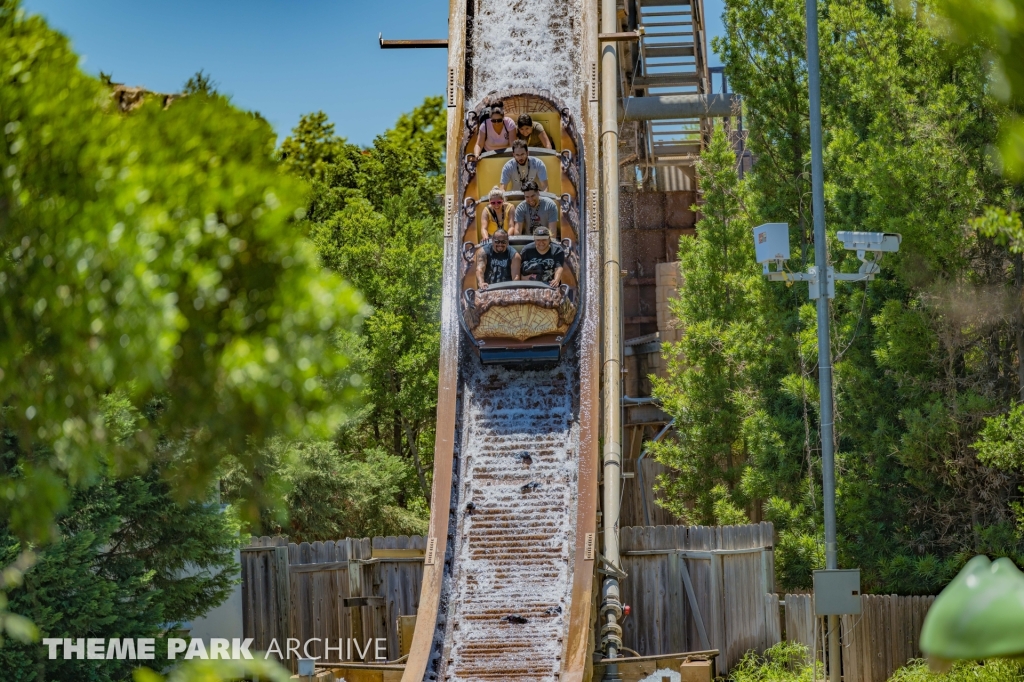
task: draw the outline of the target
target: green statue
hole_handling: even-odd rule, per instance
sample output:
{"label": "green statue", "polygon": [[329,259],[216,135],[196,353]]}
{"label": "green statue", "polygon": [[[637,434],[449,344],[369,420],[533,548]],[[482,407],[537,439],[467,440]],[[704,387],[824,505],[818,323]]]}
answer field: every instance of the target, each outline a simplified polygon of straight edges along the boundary
{"label": "green statue", "polygon": [[993,562],[984,556],[977,556],[970,560],[957,576],[939,595],[928,612],[921,631],[920,648],[934,667],[945,668],[954,660],[976,660],[1000,657],[1024,657],[1024,575],[1009,558],[1000,558]]}

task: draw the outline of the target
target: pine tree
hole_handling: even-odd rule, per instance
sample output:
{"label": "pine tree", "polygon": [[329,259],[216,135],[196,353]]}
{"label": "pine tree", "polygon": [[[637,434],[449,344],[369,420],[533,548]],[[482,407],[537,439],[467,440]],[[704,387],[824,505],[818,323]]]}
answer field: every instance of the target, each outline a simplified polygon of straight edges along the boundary
{"label": "pine tree", "polygon": [[[156,468],[143,475],[121,479],[105,478],[88,489],[77,489],[59,520],[56,540],[40,549],[36,565],[26,573],[22,586],[9,592],[9,609],[32,620],[43,638],[156,638],[156,658],[166,660],[164,633],[169,624],[188,622],[222,602],[233,587],[237,569],[232,552],[239,545],[238,523],[216,505],[197,502],[178,504]],[[0,648],[0,669],[10,682],[33,682],[38,679],[113,682],[129,679],[137,660],[48,659],[46,646],[9,641]],[[8,566],[26,547],[5,526],[0,529],[0,562]],[[1,458],[10,464],[14,457],[10,449]]]}
{"label": "pine tree", "polygon": [[746,507],[763,494],[764,484],[744,474],[758,458],[784,458],[778,434],[768,424],[759,388],[779,375],[770,355],[763,354],[764,343],[781,338],[760,273],[753,261],[750,224],[735,167],[735,156],[721,127],[716,127],[709,146],[698,162],[697,170],[704,197],[695,239],[683,238],[680,243],[679,260],[682,279],[678,296],[670,306],[684,332],[681,342],[670,346],[669,379],[654,379],[654,393],[662,399],[666,411],[674,417],[677,438],[660,445],[655,451],[660,461],[674,469],[674,475],[661,481],[663,505],[690,523],[738,523],[747,516],[736,506]]}

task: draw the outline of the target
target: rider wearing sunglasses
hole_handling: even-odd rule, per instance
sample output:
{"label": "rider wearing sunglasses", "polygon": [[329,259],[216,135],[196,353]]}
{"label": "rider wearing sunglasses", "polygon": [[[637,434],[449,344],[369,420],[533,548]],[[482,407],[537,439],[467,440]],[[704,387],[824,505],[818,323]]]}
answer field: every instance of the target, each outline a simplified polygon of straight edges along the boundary
{"label": "rider wearing sunglasses", "polygon": [[481,123],[474,148],[473,157],[479,157],[482,151],[492,151],[503,150],[510,147],[517,133],[517,125],[515,120],[505,115],[502,103],[497,103],[482,112],[484,119]]}
{"label": "rider wearing sunglasses", "polygon": [[484,244],[477,250],[476,263],[476,281],[478,289],[487,289],[489,284],[494,284],[499,282],[520,280],[520,273],[521,259],[519,254],[509,246],[509,234],[503,229],[498,229],[493,235],[490,241]]}
{"label": "rider wearing sunglasses", "polygon": [[504,195],[500,186],[494,186],[489,194],[488,203],[482,212],[478,230],[478,243],[484,243],[497,229],[503,229],[507,231],[512,227],[514,207],[511,203],[504,200]]}

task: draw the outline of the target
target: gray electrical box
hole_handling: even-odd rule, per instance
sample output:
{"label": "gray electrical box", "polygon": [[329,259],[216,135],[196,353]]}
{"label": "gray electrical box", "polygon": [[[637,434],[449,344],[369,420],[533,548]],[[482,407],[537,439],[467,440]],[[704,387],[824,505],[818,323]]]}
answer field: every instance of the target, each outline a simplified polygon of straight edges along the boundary
{"label": "gray electrical box", "polygon": [[856,614],[861,614],[860,583],[860,569],[834,569],[832,570],[814,570],[813,579],[815,614],[821,616]]}

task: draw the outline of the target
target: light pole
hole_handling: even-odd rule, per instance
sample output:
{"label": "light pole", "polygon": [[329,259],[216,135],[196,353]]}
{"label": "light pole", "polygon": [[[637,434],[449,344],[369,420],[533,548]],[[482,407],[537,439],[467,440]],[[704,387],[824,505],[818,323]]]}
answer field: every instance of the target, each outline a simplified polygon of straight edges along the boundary
{"label": "light pole", "polygon": [[786,271],[783,266],[790,256],[788,223],[769,223],[753,228],[756,260],[763,265],[763,274],[771,281],[806,281],[809,285],[809,298],[816,300],[818,328],[820,416],[826,560],[826,571],[814,571],[815,613],[820,616],[828,616],[829,674],[831,682],[840,682],[839,667],[840,647],[838,625],[838,615],[860,613],[859,590],[859,571],[840,571],[837,564],[836,535],[834,439],[832,403],[833,394],[828,311],[828,300],[834,297],[835,281],[869,281],[879,272],[879,263],[884,253],[898,251],[902,236],[893,233],[855,232],[839,231],[836,236],[847,250],[856,251],[861,263],[858,273],[835,273],[833,267],[827,266],[823,217],[816,210],[815,219],[816,262],[805,274]]}
{"label": "light pole", "polygon": [[[856,251],[861,263],[858,273],[837,273],[828,265],[823,182],[823,164],[817,11],[817,0],[806,0],[807,49],[810,131],[813,229],[816,263],[805,273],[790,273],[783,267],[790,254],[787,223],[770,223],[754,228],[755,253],[766,277],[774,281],[808,281],[809,297],[816,302],[817,321],[823,504],[826,570],[814,572],[815,614],[828,617],[828,669],[830,682],[841,682],[840,658],[839,615],[860,613],[860,589],[859,570],[840,571],[837,560],[832,358],[830,344],[829,299],[834,297],[835,281],[865,281],[873,279],[879,271],[879,263],[884,253],[898,251],[901,237],[896,233],[838,232],[837,236],[847,250]],[[777,265],[773,272],[770,267],[771,262]]]}
{"label": "light pole", "polygon": [[[820,405],[820,429],[822,457],[824,523],[826,570],[837,570],[834,450],[834,428],[832,371],[828,309],[828,277],[820,277],[816,300]],[[815,247],[815,263],[820,271],[827,267],[827,248],[824,211],[822,143],[817,0],[806,0],[807,62],[808,76],[812,183],[812,211]],[[836,663],[840,654],[838,616],[828,616],[829,661],[829,682],[840,682],[840,668]]]}

